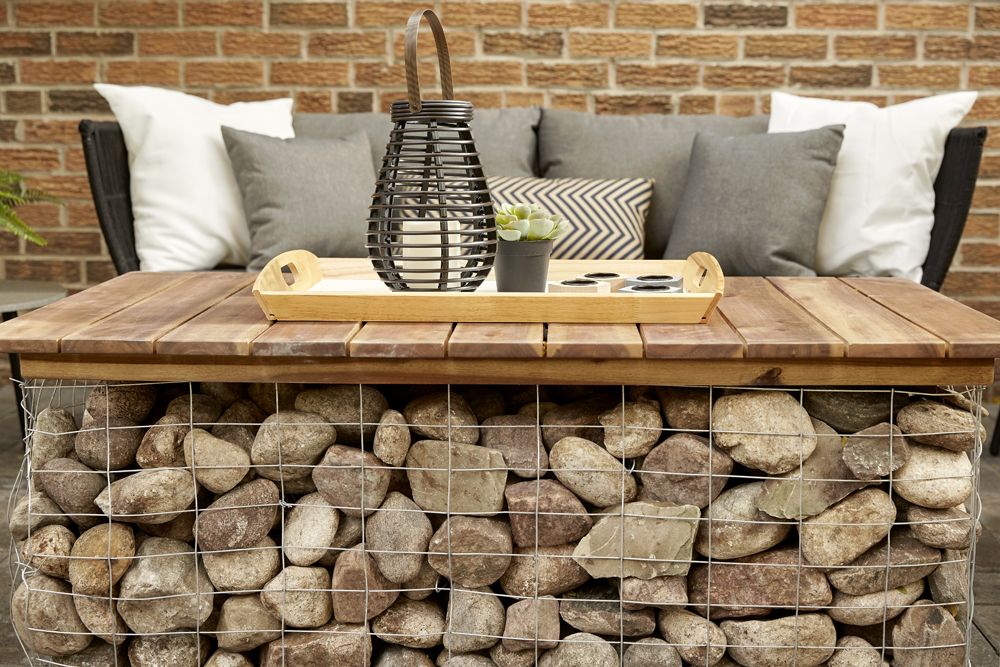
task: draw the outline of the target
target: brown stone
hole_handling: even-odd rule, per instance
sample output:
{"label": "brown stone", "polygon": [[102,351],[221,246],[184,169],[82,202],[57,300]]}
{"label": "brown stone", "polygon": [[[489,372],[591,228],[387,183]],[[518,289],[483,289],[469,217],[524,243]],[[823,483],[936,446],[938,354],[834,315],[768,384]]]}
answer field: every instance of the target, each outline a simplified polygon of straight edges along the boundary
{"label": "brown stone", "polygon": [[39,573],[26,578],[16,589],[11,600],[11,611],[15,631],[25,646],[44,656],[55,657],[74,654],[84,649],[90,644],[92,637],[76,612],[69,584],[62,580]]}
{"label": "brown stone", "polygon": [[578,540],[588,533],[593,523],[579,499],[561,484],[553,480],[524,481],[507,487],[505,491],[514,541],[520,546],[530,546],[536,544],[543,546],[554,546]]}
{"label": "brown stone", "polygon": [[870,488],[855,492],[823,512],[808,519],[799,526],[802,555],[812,564],[823,567],[847,565],[887,535],[896,515],[896,509],[887,494],[879,489]]}
{"label": "brown stone", "polygon": [[196,481],[207,489],[215,493],[226,493],[236,486],[250,471],[251,457],[240,446],[218,438],[199,428],[195,428],[185,436],[183,443],[185,462],[193,472]]}
{"label": "brown stone", "polygon": [[564,621],[577,630],[602,635],[620,635],[629,637],[648,636],[656,630],[655,613],[653,609],[626,610],[622,608],[619,592],[607,582],[592,581],[572,591],[565,593],[559,603],[559,614]]}
{"label": "brown stone", "polygon": [[610,455],[607,450],[595,443],[579,437],[568,436],[556,443],[550,451],[550,465],[558,480],[581,499],[599,507],[608,507],[630,501],[636,496],[637,490],[636,482],[632,474],[624,470],[622,462]]}
{"label": "brown stone", "polygon": [[481,517],[455,516],[448,517],[435,533],[428,546],[428,561],[434,569],[457,584],[472,588],[490,585],[499,579],[510,565],[513,548],[510,526],[503,520]]}
{"label": "brown stone", "polygon": [[225,600],[219,615],[216,636],[218,640],[219,648],[234,652],[242,652],[249,651],[280,637],[282,633],[282,623],[270,613],[258,594],[234,595]]}
{"label": "brown stone", "polygon": [[147,523],[166,523],[178,517],[195,499],[196,485],[190,470],[159,468],[150,470],[144,470],[114,482],[97,496],[94,502],[108,517],[118,520]]}
{"label": "brown stone", "polygon": [[136,422],[120,418],[110,417],[95,418],[85,412],[80,431],[76,436],[75,449],[81,462],[96,470],[118,470],[131,467],[143,437],[143,431]]}
{"label": "brown stone", "polygon": [[586,439],[599,444],[603,444],[604,430],[599,421],[601,414],[615,407],[621,401],[618,396],[608,393],[598,393],[578,401],[555,408],[546,413],[542,421],[541,429],[544,446],[550,451],[562,439],[570,436]]}
{"label": "brown stone", "polygon": [[816,445],[816,433],[807,413],[791,395],[780,391],[756,391],[720,397],[715,403],[712,415],[712,425],[716,432],[715,442],[729,453],[734,460],[748,467],[762,470],[770,474],[780,474],[792,470],[811,455]]}
{"label": "brown stone", "polygon": [[204,664],[210,649],[208,638],[203,636],[198,637],[192,634],[173,634],[147,637],[137,637],[129,644],[128,653],[128,660],[132,667],[159,667],[163,665],[171,665],[197,667]]}
{"label": "brown stone", "polygon": [[837,637],[833,621],[826,614],[801,614],[773,620],[725,620],[720,625],[728,640],[730,656],[746,667],[815,667],[823,663],[833,655]]}
{"label": "brown stone", "polygon": [[190,429],[187,421],[176,415],[164,415],[153,425],[144,434],[135,455],[136,462],[140,467],[148,469],[158,468],[185,467],[183,441]]}
{"label": "brown stone", "polygon": [[539,435],[539,428],[536,424],[536,414],[529,415],[506,415],[490,417],[483,421],[480,431],[481,446],[501,452],[505,463],[512,472],[522,478],[536,478],[548,468],[548,454]]}
{"label": "brown stone", "polygon": [[909,448],[905,438],[897,426],[884,422],[858,432],[846,439],[843,449],[843,460],[858,479],[869,480],[888,475],[902,466],[909,457]]}
{"label": "brown stone", "polygon": [[40,491],[32,491],[19,499],[10,514],[8,527],[13,538],[17,540],[26,540],[30,534],[45,526],[54,525],[69,527],[72,523],[69,517],[63,514],[60,507]]}
{"label": "brown stone", "polygon": [[494,450],[472,445],[424,440],[413,443],[406,457],[407,475],[412,491],[413,500],[426,512],[489,515],[497,514],[503,507],[507,470],[501,453]]}
{"label": "brown stone", "polygon": [[58,505],[75,522],[83,528],[89,528],[100,522],[102,518],[101,510],[93,503],[95,499],[107,485],[107,473],[98,472],[75,460],[66,458],[51,460],[43,466],[40,476],[47,496]]}
{"label": "brown stone", "polygon": [[292,410],[271,415],[265,419],[257,433],[251,451],[251,458],[257,473],[262,477],[276,481],[302,480],[309,477],[327,449],[337,440],[337,430],[317,413]]}
{"label": "brown stone", "polygon": [[372,620],[372,633],[386,642],[413,648],[427,649],[442,643],[445,626],[445,611],[433,600],[414,600],[401,596],[386,610]]}
{"label": "brown stone", "polygon": [[651,450],[643,460],[640,478],[645,492],[653,499],[678,504],[690,504],[703,509],[723,491],[734,464],[733,459],[723,450],[710,444],[706,438],[688,433],[679,433],[671,436]]}
{"label": "brown stone", "polygon": [[199,389],[202,394],[212,397],[223,410],[227,410],[237,401],[245,398],[246,394],[246,384],[235,382],[200,382]]}
{"label": "brown stone", "polygon": [[295,397],[303,390],[304,385],[297,383],[252,383],[247,388],[247,393],[250,399],[269,415],[273,415],[279,411],[283,412],[295,410]]}
{"label": "brown stone", "polygon": [[762,552],[782,542],[791,530],[793,523],[776,519],[759,510],[755,503],[763,487],[764,482],[753,482],[732,487],[723,492],[704,512],[705,521],[701,522],[693,548],[703,555],[718,559],[734,559]]}
{"label": "brown stone", "polygon": [[389,466],[398,467],[403,465],[411,443],[411,434],[404,416],[396,410],[387,409],[382,414],[374,435],[372,449],[377,457]]}
{"label": "brown stone", "polygon": [[279,490],[271,480],[258,479],[238,487],[219,498],[200,514],[197,529],[197,537],[200,548],[205,551],[244,549],[254,546],[269,532],[275,521],[278,512]]}
{"label": "brown stone", "polygon": [[403,413],[413,432],[425,438],[456,443],[475,444],[479,439],[479,423],[469,404],[458,393],[436,392],[421,396],[408,403]]}
{"label": "brown stone", "polygon": [[683,660],[693,665],[703,666],[713,666],[721,661],[726,652],[727,638],[720,628],[713,622],[684,609],[673,608],[659,610],[657,624],[662,636],[670,643],[676,647]]}
{"label": "brown stone", "polygon": [[82,533],[73,546],[68,569],[68,577],[76,593],[88,596],[107,596],[132,563],[136,546],[132,527],[126,524],[113,522],[98,525]]}
{"label": "brown stone", "polygon": [[310,567],[288,566],[264,586],[260,594],[261,602],[270,614],[290,627],[301,628],[316,628],[329,622],[333,614],[332,601],[330,593],[331,579],[329,571],[321,567]]}
{"label": "brown stone", "polygon": [[208,426],[215,423],[219,418],[222,412],[222,407],[215,398],[204,394],[191,394],[175,397],[167,406],[166,415],[173,415],[182,419],[184,423],[192,423],[196,426]]}
{"label": "brown stone", "polygon": [[505,617],[504,607],[497,596],[488,587],[468,588],[458,585],[453,585],[450,592],[446,618],[446,630],[443,640],[445,650],[454,653],[466,653],[490,648],[498,642],[503,632]]}
{"label": "brown stone", "polygon": [[248,399],[240,398],[229,406],[210,430],[214,436],[240,446],[249,454],[252,450],[253,443],[259,430],[259,425],[267,418],[267,414],[255,403]]}
{"label": "brown stone", "polygon": [[70,556],[76,537],[67,527],[60,525],[46,525],[33,531],[28,538],[22,545],[21,552],[22,559],[30,568],[34,568],[43,574],[63,579],[69,579]]}
{"label": "brown stone", "polygon": [[604,426],[604,447],[616,458],[634,458],[646,455],[659,441],[663,424],[658,403],[647,401],[633,402],[629,401],[601,414],[598,421]]}
{"label": "brown stone", "polygon": [[332,621],[326,625],[311,632],[286,632],[284,636],[265,645],[261,650],[260,667],[333,667],[344,665],[369,667],[372,651],[371,639],[366,626],[359,624],[343,624],[336,621]]}
{"label": "brown stone", "polygon": [[679,608],[688,604],[688,585],[686,576],[663,576],[645,580],[634,577],[627,577],[623,579],[612,578],[612,583],[618,586],[625,610],[635,610],[647,607],[658,608]]}
{"label": "brown stone", "polygon": [[510,651],[516,651],[553,648],[557,646],[560,635],[560,602],[553,597],[548,596],[535,599],[521,600],[508,607],[506,611],[506,621],[503,634],[503,644]]}
{"label": "brown stone", "polygon": [[374,455],[357,448],[338,445],[330,445],[322,459],[312,472],[312,478],[320,494],[333,506],[345,514],[351,516],[368,516],[380,506],[386,495],[390,480],[390,469]]}
{"label": "brown stone", "polygon": [[[971,542],[971,516],[963,510],[961,506],[943,509],[931,509],[914,505],[907,510],[907,519],[911,524],[911,528],[915,537],[928,546],[940,549],[965,549],[969,547]],[[977,520],[975,529],[977,540],[982,531],[982,525]]]}
{"label": "brown stone", "polygon": [[[888,538],[881,541],[869,549],[845,567],[830,571],[827,576],[831,585],[844,592],[853,595],[864,595],[911,584],[934,571],[941,560],[941,552],[922,543],[914,536],[913,532],[905,527],[898,527],[893,529]],[[886,581],[888,569],[888,584]]]}
{"label": "brown stone", "polygon": [[549,595],[559,595],[580,586],[591,577],[572,557],[577,544],[570,543],[551,547],[516,547],[510,565],[498,581],[508,595],[520,597],[529,597]]}
{"label": "brown stone", "polygon": [[389,406],[383,394],[375,388],[365,385],[338,385],[317,389],[308,389],[300,393],[295,400],[296,410],[319,414],[336,428],[338,442],[349,445],[361,445],[363,440],[366,446],[370,446],[375,435],[380,416]]}
{"label": "brown stone", "polygon": [[105,416],[134,423],[141,423],[150,412],[154,404],[158,391],[156,385],[109,382],[101,382],[88,396],[86,402],[86,411],[93,419],[102,421]]}
{"label": "brown stone", "polygon": [[385,611],[399,597],[398,586],[384,578],[371,554],[367,553],[365,544],[360,544],[343,552],[338,558],[333,571],[332,582],[334,616],[338,623],[363,623]]}
{"label": "brown stone", "polygon": [[112,597],[118,595],[118,590],[114,589],[105,596],[97,597],[79,595],[75,590],[73,599],[75,607],[81,620],[97,638],[109,643],[122,644],[127,640],[131,631],[120,615],[117,610],[117,603]]}
{"label": "brown stone", "polygon": [[425,559],[424,555],[434,531],[429,519],[413,501],[400,493],[394,492],[388,495],[380,507],[367,521],[366,541],[369,549],[384,576],[391,582],[403,583],[417,576]]}
{"label": "brown stone", "polygon": [[921,400],[906,406],[897,415],[897,425],[911,439],[920,443],[956,451],[968,451],[974,448],[976,440],[976,431],[978,427],[980,441],[985,440],[986,436],[985,428],[982,424],[976,425],[976,419],[970,411],[958,409],[935,401]]}

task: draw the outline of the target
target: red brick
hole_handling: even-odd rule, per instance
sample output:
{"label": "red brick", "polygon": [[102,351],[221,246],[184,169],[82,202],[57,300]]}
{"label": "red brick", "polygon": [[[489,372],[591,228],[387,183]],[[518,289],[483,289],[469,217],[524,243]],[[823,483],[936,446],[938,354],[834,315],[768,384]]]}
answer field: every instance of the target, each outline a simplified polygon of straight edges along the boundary
{"label": "red brick", "polygon": [[575,32],[570,33],[569,52],[571,57],[587,56],[596,57],[649,57],[652,51],[652,36],[647,33],[582,33]]}
{"label": "red brick", "polygon": [[989,120],[1000,119],[1000,96],[988,96],[980,95],[971,110],[967,117],[968,120]]}
{"label": "red brick", "polygon": [[88,178],[84,176],[41,176],[30,179],[28,187],[40,189],[55,197],[62,199],[88,199],[92,197]]}
{"label": "red brick", "polygon": [[861,29],[874,29],[878,27],[878,4],[849,4],[833,3],[835,4],[795,5],[795,26],[802,28]]}
{"label": "red brick", "polygon": [[[452,29],[447,34],[450,56],[475,56],[475,45],[476,33],[472,31],[467,31]],[[422,30],[419,34],[417,46],[417,57],[436,57],[436,48],[433,38],[428,30]],[[397,30],[394,37],[394,53],[396,58],[404,58],[405,52],[405,33]]]}
{"label": "red brick", "polygon": [[[262,62],[245,61],[213,62],[198,61],[186,63],[184,77],[185,85],[194,86],[260,85],[264,83],[264,67]],[[280,64],[275,62],[272,67]]]}
{"label": "red brick", "polygon": [[704,73],[704,86],[710,88],[770,88],[782,86],[785,82],[784,68],[778,67],[762,67],[740,66],[731,67],[713,66],[706,66]]}
{"label": "red brick", "polygon": [[[359,86],[406,86],[405,66],[400,63],[392,65],[387,65],[383,62],[357,62],[355,66],[355,84]],[[437,81],[437,66],[435,62],[426,61],[418,63],[418,72],[421,85],[428,86],[430,82]]]}
{"label": "red brick", "polygon": [[373,111],[373,102],[374,95],[370,92],[364,92],[344,91],[337,93],[337,109],[338,113],[364,113]]}
{"label": "red brick", "polygon": [[584,112],[588,111],[587,96],[582,94],[554,94],[551,96],[550,107],[554,109],[571,110]]}
{"label": "red brick", "polygon": [[26,254],[33,255],[90,256],[99,255],[101,251],[101,234],[96,231],[45,231],[41,233],[48,244],[42,247],[32,243],[26,243]]}
{"label": "red brick", "polygon": [[963,233],[963,237],[968,238],[995,238],[1000,236],[1000,214],[970,214],[967,219]]}
{"label": "red brick", "polygon": [[223,54],[229,56],[251,55],[256,56],[302,56],[302,37],[297,33],[288,33],[284,32],[270,33],[242,32],[228,32],[223,35],[222,46]]}
{"label": "red brick", "polygon": [[181,80],[180,71],[180,63],[176,61],[145,61],[133,62],[113,61],[106,64],[105,77],[108,83],[123,85],[179,85]]}
{"label": "red brick", "polygon": [[[965,305],[996,319],[1000,319],[1000,301],[983,299],[981,300],[971,300],[961,299],[960,302]],[[993,386],[991,389],[995,396],[997,389]],[[996,364],[1000,360],[994,360]]]}
{"label": "red brick", "polygon": [[749,35],[745,37],[744,48],[744,56],[752,58],[799,59],[824,59],[827,54],[827,37],[823,35]]}
{"label": "red brick", "polygon": [[219,104],[232,104],[238,102],[256,102],[277,99],[287,98],[291,97],[291,92],[287,90],[269,90],[265,91],[257,90],[239,91],[216,91],[213,97],[213,101]]}
{"label": "red brick", "polygon": [[386,53],[387,38],[385,32],[337,32],[335,33],[315,33],[309,36],[308,50],[311,57],[333,56],[380,56]]}
{"label": "red brick", "polygon": [[295,113],[333,113],[332,95],[330,91],[300,91],[295,98]]}
{"label": "red brick", "polygon": [[557,32],[550,32],[531,34],[506,32],[502,33],[488,33],[483,36],[483,53],[489,55],[547,56],[556,58],[562,54],[563,46],[563,35]]}
{"label": "red brick", "polygon": [[544,94],[539,92],[538,93],[526,92],[507,92],[506,97],[506,108],[519,107],[544,106]]}
{"label": "red brick", "polygon": [[259,2],[224,1],[226,2],[186,2],[184,9],[184,24],[192,26],[263,26],[263,4]]}
{"label": "red brick", "polygon": [[79,204],[70,204],[67,206],[68,212],[68,223],[70,227],[98,227],[99,223],[94,205],[90,202]]}
{"label": "red brick", "polygon": [[604,87],[608,85],[608,67],[603,64],[576,63],[570,64],[553,64],[527,63],[527,82],[529,86],[544,87],[548,86],[567,87]]}
{"label": "red brick", "polygon": [[844,66],[790,67],[789,84],[815,88],[831,87],[836,88],[863,88],[871,85],[872,75],[872,67],[868,65],[860,66]]}
{"label": "red brick", "polygon": [[6,169],[17,171],[53,171],[59,169],[60,165],[59,152],[53,149],[30,148],[32,149],[0,149],[0,163]]}
{"label": "red brick", "polygon": [[1000,155],[984,155],[981,159],[979,174],[979,178],[984,179],[1000,179]]}
{"label": "red brick", "polygon": [[837,59],[868,60],[911,60],[915,58],[917,42],[916,37],[908,35],[888,35],[886,36],[839,36],[835,38],[834,45]]}
{"label": "red brick", "polygon": [[102,2],[99,7],[100,15],[100,24],[108,26],[138,26],[142,27],[165,26],[174,26],[179,25],[179,7],[177,2],[139,2],[128,0],[113,2]]}
{"label": "red brick", "polygon": [[39,61],[21,60],[21,82],[28,84],[89,84],[96,80],[97,72],[96,63],[92,61]]}
{"label": "red brick", "polygon": [[289,62],[276,62],[271,64],[270,84],[274,85],[325,86],[348,85],[349,64],[345,62],[305,62],[301,63]]}
{"label": "red brick", "polygon": [[658,36],[655,55],[680,58],[717,59],[735,59],[738,54],[738,35],[704,34],[699,35],[689,34],[670,34]]}
{"label": "red brick", "polygon": [[17,121],[11,120],[0,120],[0,142],[13,142],[17,140],[16,135],[17,125]]}
{"label": "red brick", "polygon": [[348,25],[348,15],[346,3],[308,3],[289,2],[285,3],[271,3],[270,8],[270,26],[319,26],[342,27]]}
{"label": "red brick", "polygon": [[672,103],[669,95],[595,95],[595,111],[599,114],[622,115],[647,114],[655,113],[664,114],[672,114]]}
{"label": "red brick", "polygon": [[1000,186],[996,185],[977,185],[974,195],[972,204],[972,208],[1000,208]]}
{"label": "red brick", "polygon": [[[890,66],[878,66],[880,87],[893,88],[924,88],[941,89],[958,88],[960,84],[960,68],[956,66],[949,66],[937,65],[921,67],[910,65],[894,65]],[[970,72],[970,87],[972,77]]]}
{"label": "red brick", "polygon": [[48,90],[48,110],[52,113],[90,114],[111,115],[111,110],[109,104],[96,90],[90,89],[82,90]]}
{"label": "red brick", "polygon": [[21,254],[22,240],[14,234],[3,231],[0,234],[0,254],[11,255],[17,255]]}
{"label": "red brick", "polygon": [[33,260],[9,260],[5,261],[5,278],[10,279],[51,281],[63,283],[78,283],[81,279],[81,267],[79,261]]}
{"label": "red brick", "polygon": [[975,5],[975,24],[976,28],[985,29],[1000,29],[1000,6],[988,4]]}
{"label": "red brick", "polygon": [[132,55],[134,51],[134,37],[133,33],[119,32],[91,33],[84,32],[61,32],[56,34],[56,50],[58,55],[63,56],[98,55]]}
{"label": "red brick", "polygon": [[697,24],[697,6],[692,4],[657,4],[619,3],[615,11],[615,27],[668,28],[694,28]]}
{"label": "red brick", "polygon": [[16,74],[15,65],[12,63],[0,63],[0,85],[7,85],[16,83]]}
{"label": "red brick", "polygon": [[485,27],[518,26],[522,25],[522,5],[518,2],[442,2],[442,22],[448,26],[481,26]]}
{"label": "red brick", "polygon": [[780,5],[709,4],[705,4],[704,9],[704,21],[706,27],[785,27],[788,22],[788,8]]}
{"label": "red brick", "polygon": [[190,31],[188,32],[152,32],[139,34],[139,56],[210,56],[218,54],[216,32],[200,31]]}
{"label": "red brick", "polygon": [[891,4],[885,6],[885,27],[890,29],[894,28],[911,29],[966,29],[969,25],[969,8],[966,3],[943,5]]}
{"label": "red brick", "polygon": [[452,62],[452,69],[453,81],[455,85],[512,85],[517,86],[523,84],[522,64],[517,61],[486,61],[474,62],[465,61],[461,62]]}
{"label": "red brick", "polygon": [[1000,149],[1000,126],[990,126],[988,129],[988,135],[984,144],[984,148],[987,150],[993,150]]}
{"label": "red brick", "polygon": [[719,109],[720,115],[739,117],[751,116],[755,114],[756,101],[754,95],[724,95],[720,97]]}
{"label": "red brick", "polygon": [[40,114],[42,111],[41,92],[37,91],[5,91],[4,96],[7,114]]}
{"label": "red brick", "polygon": [[971,66],[969,69],[969,88],[992,87],[1000,85],[1000,66]]}
{"label": "red brick", "polygon": [[454,93],[455,99],[471,102],[475,108],[485,109],[486,108],[501,108],[503,105],[502,93],[495,91],[477,91],[459,90]]}
{"label": "red brick", "polygon": [[15,7],[15,14],[18,25],[27,26],[94,26],[94,5],[90,3],[62,2],[19,2]]}
{"label": "red brick", "polygon": [[[609,10],[608,5],[601,3],[580,3],[576,4],[530,4],[528,10],[528,26],[533,27],[607,27],[609,23]],[[626,23],[618,23],[619,26],[630,25]],[[619,5],[618,12],[621,12],[623,5]]]}
{"label": "red brick", "polygon": [[78,128],[79,122],[50,120],[24,120],[24,142],[29,143],[64,143],[79,145],[80,139]]}
{"label": "red brick", "polygon": [[405,25],[409,16],[415,11],[426,8],[426,5],[415,2],[358,1],[356,5],[354,22],[355,26],[376,26]]}
{"label": "red brick", "polygon": [[55,204],[30,204],[17,207],[17,212],[19,216],[25,223],[34,228],[45,228],[58,227],[60,224],[60,206]]}
{"label": "red brick", "polygon": [[623,64],[618,66],[616,74],[616,83],[620,86],[625,87],[684,88],[696,86],[698,82],[698,66],[689,64],[665,65]]}
{"label": "red brick", "polygon": [[118,275],[113,263],[109,261],[85,261],[86,275],[86,282],[89,284],[97,284],[112,279]]}
{"label": "red brick", "polygon": [[889,105],[887,95],[850,95],[848,99],[851,101],[858,101],[867,102],[875,105],[880,108],[883,108]]}
{"label": "red brick", "polygon": [[1000,60],[1000,35],[977,35],[974,40],[972,46],[970,56],[973,60]]}
{"label": "red brick", "polygon": [[959,271],[953,270],[947,274],[942,290],[943,294],[952,295],[975,296],[994,296],[1000,293],[1000,272]]}
{"label": "red brick", "polygon": [[65,162],[65,167],[66,171],[75,172],[86,172],[86,166],[82,148],[76,147],[70,147],[66,149]]}
{"label": "red brick", "polygon": [[995,243],[963,243],[960,250],[961,264],[964,267],[973,267],[1000,266],[1000,246]]}
{"label": "red brick", "polygon": [[52,41],[50,33],[34,32],[8,32],[0,32],[0,55],[7,56],[39,56],[52,55]]}
{"label": "red brick", "polygon": [[687,115],[708,115],[715,114],[716,108],[716,97],[713,95],[685,95],[680,98],[679,113]]}

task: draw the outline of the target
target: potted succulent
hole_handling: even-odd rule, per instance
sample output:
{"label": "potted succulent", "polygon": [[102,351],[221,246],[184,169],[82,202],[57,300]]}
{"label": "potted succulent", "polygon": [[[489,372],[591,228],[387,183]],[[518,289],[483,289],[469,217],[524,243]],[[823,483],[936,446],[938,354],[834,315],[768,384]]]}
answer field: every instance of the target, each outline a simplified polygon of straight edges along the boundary
{"label": "potted succulent", "polygon": [[560,214],[551,215],[537,204],[501,204],[496,217],[499,237],[494,272],[499,292],[545,292],[549,260],[554,240],[568,232],[569,224]]}
{"label": "potted succulent", "polygon": [[26,179],[16,172],[0,169],[0,225],[6,230],[31,242],[42,246],[46,245],[46,241],[20,219],[14,209],[20,205],[41,202],[61,204],[61,201],[39,190],[22,188]]}

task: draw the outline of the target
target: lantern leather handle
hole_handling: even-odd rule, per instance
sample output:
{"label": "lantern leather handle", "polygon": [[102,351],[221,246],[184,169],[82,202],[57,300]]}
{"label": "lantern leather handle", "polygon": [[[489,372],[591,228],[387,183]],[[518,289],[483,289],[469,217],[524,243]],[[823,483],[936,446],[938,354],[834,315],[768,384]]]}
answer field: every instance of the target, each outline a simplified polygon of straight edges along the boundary
{"label": "lantern leather handle", "polygon": [[429,9],[415,11],[408,19],[405,35],[405,63],[408,99],[411,113],[419,113],[422,109],[417,64],[417,38],[421,18],[425,18],[434,36],[438,57],[442,91],[442,97],[445,101],[454,99],[449,51],[443,29],[439,19],[433,10]]}

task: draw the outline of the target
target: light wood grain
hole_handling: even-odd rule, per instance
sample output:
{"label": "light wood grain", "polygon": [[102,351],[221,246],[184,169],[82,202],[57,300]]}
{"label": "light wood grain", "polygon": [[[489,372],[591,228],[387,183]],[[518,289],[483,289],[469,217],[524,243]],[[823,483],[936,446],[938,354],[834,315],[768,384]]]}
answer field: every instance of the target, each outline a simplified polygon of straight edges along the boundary
{"label": "light wood grain", "polygon": [[544,357],[544,325],[540,323],[457,323],[448,341],[448,356],[455,357],[507,358],[512,357]]}
{"label": "light wood grain", "polygon": [[156,340],[156,353],[176,355],[249,355],[252,341],[265,332],[272,325],[259,307],[252,293],[252,288],[248,286]]}
{"label": "light wood grain", "polygon": [[382,358],[438,358],[446,356],[447,342],[452,330],[452,324],[428,322],[406,323],[369,322],[362,327],[360,331],[349,343],[349,353],[351,357]]}
{"label": "light wood grain", "polygon": [[600,358],[604,359],[643,358],[643,342],[635,324],[598,324],[552,323],[548,327],[546,347],[546,356],[554,358]]}
{"label": "light wood grain", "polygon": [[275,322],[270,329],[252,342],[252,354],[256,356],[287,357],[345,357],[348,353],[348,344],[361,328],[361,322]]}
{"label": "light wood grain", "polygon": [[148,272],[130,272],[49,305],[45,307],[20,316],[0,326],[0,352],[15,353],[52,353],[60,351],[60,342],[65,337],[194,276],[194,273]]}
{"label": "light wood grain", "polygon": [[897,385],[990,384],[993,379],[993,361],[984,359],[942,359],[886,360],[861,358],[672,360],[668,359],[467,359],[460,358],[402,359],[226,357],[197,357],[158,355],[63,355],[27,355],[21,359],[25,377],[61,379],[102,378],[113,380],[347,383],[566,384],[649,385],[690,384],[748,386],[884,386],[888,380]]}
{"label": "light wood grain", "polygon": [[944,340],[915,325],[840,281],[817,277],[778,277],[768,279],[781,291],[846,342],[846,355],[850,357],[945,357],[947,345]]}
{"label": "light wood grain", "polygon": [[904,278],[843,278],[842,282],[945,341],[947,345],[947,356],[958,358],[1000,358],[1000,322],[939,293]]}
{"label": "light wood grain", "polygon": [[718,306],[718,310],[745,341],[745,354],[747,358],[844,357],[845,342],[822,325],[763,278],[737,277],[726,279],[726,292]]}
{"label": "light wood grain", "polygon": [[[550,261],[547,280],[562,280],[574,278],[583,273],[595,271],[605,271],[636,275],[643,273],[668,273],[681,276],[687,260],[562,260],[554,259]],[[319,258],[317,261],[320,272],[324,278],[339,279],[378,279],[368,258]]]}
{"label": "light wood grain", "polygon": [[744,356],[744,342],[723,317],[717,316],[702,324],[643,324],[638,327],[644,343],[645,355],[649,358],[675,358],[708,359],[739,358]]}
{"label": "light wood grain", "polygon": [[155,350],[155,343],[158,339],[200,313],[248,285],[254,278],[244,273],[214,272],[198,274],[63,339],[62,350],[67,353],[112,354],[152,354]]}

